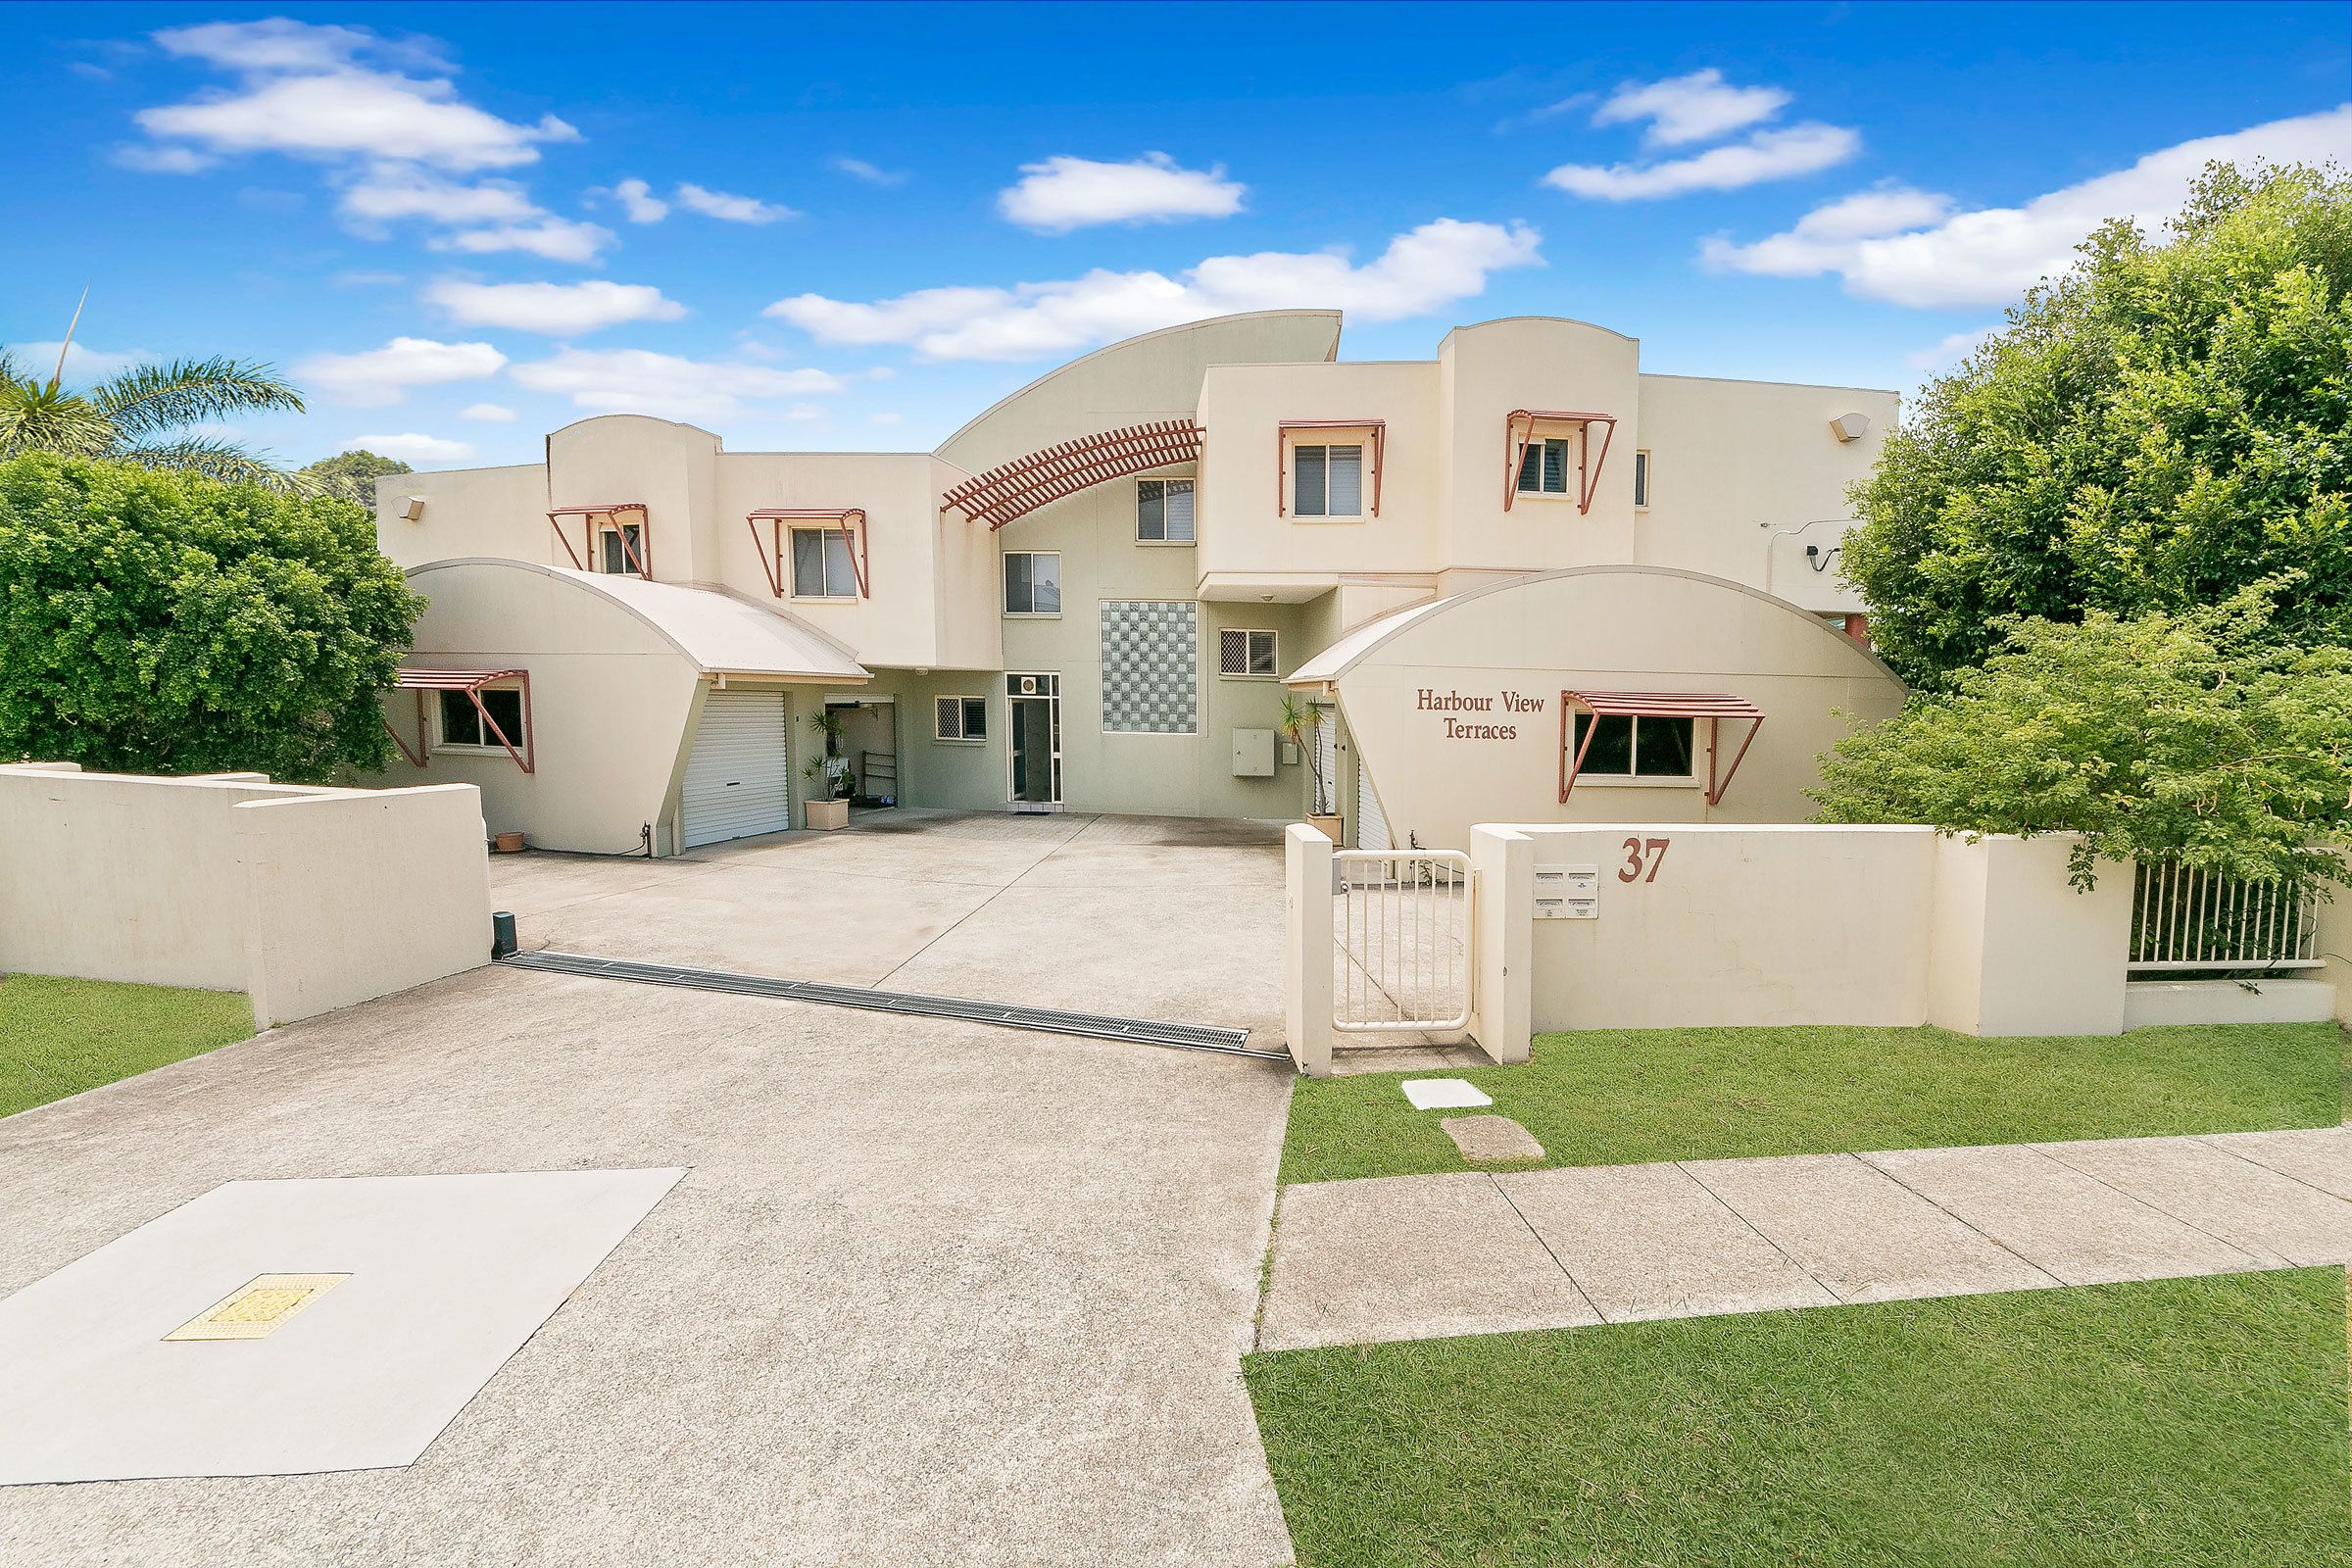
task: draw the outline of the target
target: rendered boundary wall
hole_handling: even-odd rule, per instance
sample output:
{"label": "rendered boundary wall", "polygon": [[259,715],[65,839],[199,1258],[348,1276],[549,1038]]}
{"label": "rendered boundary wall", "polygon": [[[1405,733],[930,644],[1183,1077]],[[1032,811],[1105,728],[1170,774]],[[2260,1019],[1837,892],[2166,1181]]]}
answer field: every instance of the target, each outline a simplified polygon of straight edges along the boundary
{"label": "rendered boundary wall", "polygon": [[487,865],[479,790],[467,784],[377,791],[277,785],[255,773],[175,778],[87,773],[60,763],[0,765],[0,970],[247,992],[260,1029],[288,1022],[480,965],[490,950]]}

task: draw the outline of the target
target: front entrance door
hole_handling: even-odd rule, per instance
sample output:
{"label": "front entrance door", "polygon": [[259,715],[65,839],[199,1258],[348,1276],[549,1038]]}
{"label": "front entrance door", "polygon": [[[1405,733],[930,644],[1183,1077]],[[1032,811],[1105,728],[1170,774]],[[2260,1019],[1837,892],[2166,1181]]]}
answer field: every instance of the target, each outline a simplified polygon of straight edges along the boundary
{"label": "front entrance door", "polygon": [[1062,802],[1060,691],[1057,673],[1008,674],[1006,678],[1009,714],[1010,801],[1015,811],[1056,811]]}

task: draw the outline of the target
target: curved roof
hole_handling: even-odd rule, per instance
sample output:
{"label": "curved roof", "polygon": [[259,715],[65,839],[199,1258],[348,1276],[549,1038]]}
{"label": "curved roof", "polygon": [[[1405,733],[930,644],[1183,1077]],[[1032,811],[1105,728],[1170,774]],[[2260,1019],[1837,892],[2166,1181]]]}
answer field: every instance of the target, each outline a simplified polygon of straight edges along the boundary
{"label": "curved roof", "polygon": [[1324,686],[1339,679],[1384,644],[1421,620],[1486,597],[1544,581],[1596,574],[1633,574],[1682,578],[1731,590],[1795,614],[1825,637],[1835,639],[1900,685],[1899,677],[1875,655],[1798,606],[1744,584],[1681,568],[1630,565],[1594,565],[1536,573],[1489,584],[1469,592],[1409,606],[1363,623],[1298,667],[1285,681],[1289,686]]}
{"label": "curved roof", "polygon": [[872,675],[840,644],[805,622],[716,590],[647,581],[633,576],[594,573],[500,558],[458,558],[430,563],[409,570],[411,579],[437,570],[473,567],[496,567],[539,574],[600,597],[642,621],[705,673],[767,674],[851,683],[869,681]]}

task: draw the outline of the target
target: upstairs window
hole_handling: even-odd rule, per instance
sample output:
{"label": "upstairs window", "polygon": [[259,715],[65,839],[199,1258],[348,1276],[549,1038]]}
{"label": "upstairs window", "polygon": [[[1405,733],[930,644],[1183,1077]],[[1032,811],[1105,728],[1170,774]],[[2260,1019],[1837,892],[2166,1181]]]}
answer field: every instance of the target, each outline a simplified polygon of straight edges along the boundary
{"label": "upstairs window", "polygon": [[1645,510],[1649,504],[1649,484],[1650,453],[1645,450],[1637,450],[1634,461],[1634,505],[1637,510]]}
{"label": "upstairs window", "polygon": [[643,559],[642,527],[639,523],[604,527],[599,533],[602,571],[609,574],[638,574],[637,563]]}
{"label": "upstairs window", "polygon": [[849,531],[845,528],[795,528],[790,531],[794,597],[804,598],[856,598],[858,592]]}
{"label": "upstairs window", "polygon": [[1219,631],[1219,672],[1221,676],[1238,678],[1260,677],[1271,678],[1278,674],[1278,640],[1275,631],[1227,628]]}
{"label": "upstairs window", "polygon": [[935,738],[941,741],[976,742],[985,740],[987,731],[987,700],[977,696],[942,696],[935,700]]}
{"label": "upstairs window", "polygon": [[[1687,779],[1693,777],[1694,719],[1687,716],[1598,715],[1598,732],[1593,734],[1580,775],[1590,780],[1598,777]],[[1572,749],[1583,752],[1587,733],[1597,719],[1591,712],[1576,713]]]}
{"label": "upstairs window", "polygon": [[1518,493],[1524,495],[1553,495],[1564,496],[1569,494],[1570,442],[1567,438],[1549,437],[1528,442],[1522,456],[1517,486]]}
{"label": "upstairs window", "polygon": [[[482,688],[478,693],[482,707],[477,710],[472,695],[461,690],[439,691],[441,745],[444,749],[463,748],[504,751],[497,731],[503,731],[507,741],[519,749],[525,742],[522,692],[515,688]],[[497,729],[483,723],[484,710]]]}
{"label": "upstairs window", "polygon": [[1297,445],[1293,450],[1293,514],[1301,517],[1360,517],[1363,514],[1363,445],[1358,443],[1343,445]]}
{"label": "upstairs window", "polygon": [[1007,552],[1004,557],[1004,613],[1010,615],[1057,615],[1061,609],[1058,552]]}
{"label": "upstairs window", "polygon": [[1189,479],[1146,479],[1138,481],[1136,540],[1143,543],[1190,544],[1196,542],[1195,482]]}

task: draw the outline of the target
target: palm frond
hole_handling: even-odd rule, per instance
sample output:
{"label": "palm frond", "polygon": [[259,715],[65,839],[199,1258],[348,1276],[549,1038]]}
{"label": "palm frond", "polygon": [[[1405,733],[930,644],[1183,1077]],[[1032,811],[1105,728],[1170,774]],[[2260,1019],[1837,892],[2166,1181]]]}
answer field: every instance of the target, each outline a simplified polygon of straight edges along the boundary
{"label": "palm frond", "polygon": [[131,440],[233,414],[264,411],[304,412],[304,403],[297,389],[268,365],[218,358],[131,368],[92,387],[88,397]]}
{"label": "palm frond", "polygon": [[270,457],[214,437],[180,437],[169,440],[145,442],[123,448],[114,455],[123,461],[151,468],[192,473],[217,480],[254,484],[289,494],[310,494],[310,484],[300,476],[278,466]]}
{"label": "palm frond", "polygon": [[0,362],[0,458],[34,452],[47,452],[66,456],[106,457],[121,444],[116,424],[87,399],[6,373],[10,367]]}

